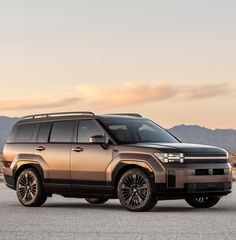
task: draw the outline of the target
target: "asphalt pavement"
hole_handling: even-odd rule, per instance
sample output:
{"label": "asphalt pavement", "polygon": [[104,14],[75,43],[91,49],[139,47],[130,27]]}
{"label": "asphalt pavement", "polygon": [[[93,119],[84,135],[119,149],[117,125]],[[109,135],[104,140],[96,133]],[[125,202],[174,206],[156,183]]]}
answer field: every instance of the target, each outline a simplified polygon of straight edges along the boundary
{"label": "asphalt pavement", "polygon": [[104,239],[108,240],[125,239],[129,240],[162,239],[182,239],[194,239],[198,240],[205,239],[219,240],[236,239],[236,183],[233,187],[233,193],[223,198],[214,208],[208,209],[194,209],[187,205],[184,200],[160,201],[152,211],[141,213],[134,213],[123,209],[118,200],[111,200],[102,205],[90,205],[82,199],[70,199],[55,195],[51,198],[49,198],[44,206],[39,208],[28,208],[21,206],[17,199],[15,192],[9,189],[2,183],[0,183],[0,240],[15,239],[51,240],[68,239]]}

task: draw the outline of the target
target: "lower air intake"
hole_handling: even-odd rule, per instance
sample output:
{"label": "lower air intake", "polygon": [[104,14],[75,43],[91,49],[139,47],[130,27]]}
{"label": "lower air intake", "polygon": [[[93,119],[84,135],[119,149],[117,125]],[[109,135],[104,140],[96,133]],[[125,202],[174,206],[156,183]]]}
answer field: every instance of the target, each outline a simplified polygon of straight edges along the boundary
{"label": "lower air intake", "polygon": [[191,183],[185,184],[185,189],[189,192],[196,192],[219,191],[230,191],[232,187],[232,183],[230,182],[211,182],[209,183]]}

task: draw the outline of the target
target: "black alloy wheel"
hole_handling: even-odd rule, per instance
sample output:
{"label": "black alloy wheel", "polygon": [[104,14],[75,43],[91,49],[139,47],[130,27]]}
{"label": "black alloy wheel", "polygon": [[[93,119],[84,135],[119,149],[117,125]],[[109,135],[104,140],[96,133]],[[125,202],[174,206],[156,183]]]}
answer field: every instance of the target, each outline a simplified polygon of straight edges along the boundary
{"label": "black alloy wheel", "polygon": [[124,173],[120,179],[118,184],[117,191],[118,197],[122,205],[126,208],[131,211],[138,211],[136,212],[146,211],[151,209],[156,205],[157,201],[157,200],[152,194],[152,187],[151,182],[149,178],[145,172],[141,169],[137,168],[133,169],[131,169]]}

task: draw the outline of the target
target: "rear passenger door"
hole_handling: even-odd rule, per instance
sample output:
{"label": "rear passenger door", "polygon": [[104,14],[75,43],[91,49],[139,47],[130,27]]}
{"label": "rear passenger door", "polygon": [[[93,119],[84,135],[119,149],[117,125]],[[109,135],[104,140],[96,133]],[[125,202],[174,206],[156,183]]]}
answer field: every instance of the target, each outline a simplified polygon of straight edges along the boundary
{"label": "rear passenger door", "polygon": [[53,122],[41,123],[39,130],[39,133],[37,143],[35,147],[35,158],[39,159],[45,163],[47,167],[46,177],[45,182],[48,183],[55,184],[55,186],[66,185],[70,186],[70,160],[71,146],[75,139],[75,132],[77,122],[69,120],[67,121],[59,121]]}
{"label": "rear passenger door", "polygon": [[[71,154],[71,173],[72,181],[76,184],[92,184],[94,185],[106,182],[106,171],[108,166],[112,159],[113,146],[109,144],[107,149],[103,147],[98,143],[90,143],[90,137],[97,135],[103,135],[107,137],[104,130],[96,121],[97,120],[80,120],[78,127],[78,134],[77,143],[72,145]],[[77,150],[80,149],[80,151]]]}

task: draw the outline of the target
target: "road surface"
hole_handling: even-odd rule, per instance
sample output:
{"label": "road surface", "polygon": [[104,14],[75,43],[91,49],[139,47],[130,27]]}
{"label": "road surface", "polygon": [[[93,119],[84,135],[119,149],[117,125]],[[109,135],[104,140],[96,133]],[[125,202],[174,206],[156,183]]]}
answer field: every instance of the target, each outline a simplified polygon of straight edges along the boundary
{"label": "road surface", "polygon": [[15,239],[34,239],[50,240],[69,239],[102,239],[113,240],[120,239],[124,240],[167,239],[182,239],[197,239],[195,240],[206,239],[219,240],[236,239],[236,183],[233,187],[233,193],[221,199],[217,206],[211,209],[194,209],[188,206],[183,200],[165,201],[160,201],[152,211],[143,213],[135,213],[129,212],[122,208],[120,204],[117,200],[111,200],[103,205],[90,205],[82,199],[67,199],[56,195],[52,198],[49,198],[44,207],[38,208],[26,208],[20,205],[13,190],[8,189],[3,183],[0,183],[0,240]]}

